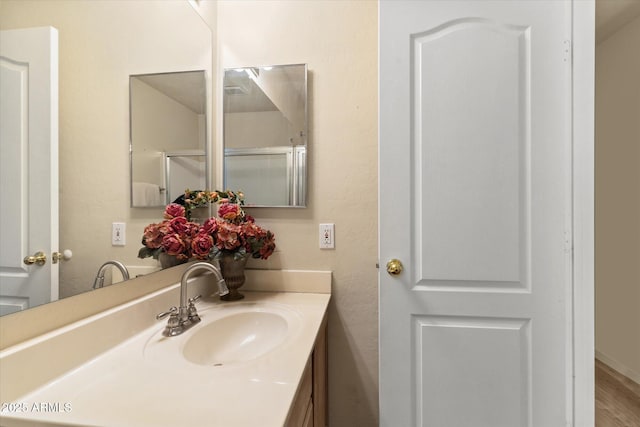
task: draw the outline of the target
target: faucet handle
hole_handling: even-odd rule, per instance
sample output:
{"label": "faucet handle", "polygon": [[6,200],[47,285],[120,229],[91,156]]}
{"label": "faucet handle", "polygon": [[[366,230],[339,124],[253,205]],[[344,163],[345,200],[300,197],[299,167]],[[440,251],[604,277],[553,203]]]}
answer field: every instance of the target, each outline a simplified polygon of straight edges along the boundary
{"label": "faucet handle", "polygon": [[178,308],[174,306],[170,308],[169,311],[159,313],[156,317],[157,320],[161,320],[170,315],[178,314]]}
{"label": "faucet handle", "polygon": [[201,320],[197,312],[197,310],[194,303],[201,298],[201,294],[196,296],[188,300],[189,304],[188,309],[188,317],[189,321],[193,324],[198,322]]}
{"label": "faucet handle", "polygon": [[159,320],[164,318],[170,316],[166,326],[162,334],[166,337],[176,336],[182,333],[184,329],[180,321],[179,316],[179,311],[177,307],[173,306],[168,311],[160,313],[155,318]]}

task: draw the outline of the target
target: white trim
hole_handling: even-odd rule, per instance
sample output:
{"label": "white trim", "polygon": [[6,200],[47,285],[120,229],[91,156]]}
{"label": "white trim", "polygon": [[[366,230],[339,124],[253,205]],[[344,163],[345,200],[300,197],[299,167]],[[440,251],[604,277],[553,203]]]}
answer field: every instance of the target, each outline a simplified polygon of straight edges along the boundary
{"label": "white trim", "polygon": [[595,356],[598,360],[617,372],[622,375],[639,384],[640,384],[640,373],[635,371],[617,360],[608,356],[600,351],[596,350],[595,352]]}
{"label": "white trim", "polygon": [[[48,27],[49,37],[49,52],[50,56],[49,61],[50,68],[49,72],[50,80],[50,125],[50,153],[49,157],[50,171],[49,175],[50,197],[50,219],[51,247],[50,254],[56,251],[63,251],[59,244],[59,33],[57,29],[53,27]],[[50,301],[55,301],[59,299],[59,264],[52,266],[50,280]]]}
{"label": "white trim", "polygon": [[573,332],[574,366],[574,426],[586,427],[595,426],[594,356],[594,228],[594,89],[595,47],[595,0],[573,0],[573,72],[573,119],[572,123],[573,139],[573,240],[574,249]]}

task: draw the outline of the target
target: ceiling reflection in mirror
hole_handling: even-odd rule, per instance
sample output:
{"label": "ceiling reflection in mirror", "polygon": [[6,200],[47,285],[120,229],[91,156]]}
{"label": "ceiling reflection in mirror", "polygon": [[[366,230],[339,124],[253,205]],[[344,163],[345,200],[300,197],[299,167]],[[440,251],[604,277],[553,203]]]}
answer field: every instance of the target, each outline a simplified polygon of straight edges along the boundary
{"label": "ceiling reflection in mirror", "polygon": [[131,207],[151,207],[164,206],[184,194],[185,189],[205,189],[208,172],[208,162],[206,138],[207,132],[206,119],[207,115],[205,71],[199,71],[136,75],[130,77],[131,177]]}
{"label": "ceiling reflection in mirror", "polygon": [[307,64],[284,65],[226,69],[224,76],[224,187],[244,191],[247,206],[262,207],[306,207],[307,157]]}
{"label": "ceiling reflection in mirror", "polygon": [[[73,259],[55,265],[59,276],[59,297],[63,298],[90,290],[99,269],[106,261],[116,260],[124,264],[132,277],[157,271],[159,267],[157,260],[137,258],[141,237],[145,226],[162,220],[162,208],[131,208],[131,193],[129,119],[129,75],[183,72],[187,70],[203,70],[207,80],[212,74],[212,31],[189,2],[182,0],[155,0],[119,2],[108,0],[0,0],[0,30],[52,26],[59,32],[59,165],[59,246],[55,250],[72,249]],[[112,223],[124,223],[126,232],[121,238],[120,245],[112,245]],[[105,286],[121,280],[118,270],[109,269],[105,277]],[[205,117],[204,150],[210,150],[210,117]],[[211,85],[206,82],[207,104],[211,99]],[[37,221],[46,221],[48,215],[43,211]]]}

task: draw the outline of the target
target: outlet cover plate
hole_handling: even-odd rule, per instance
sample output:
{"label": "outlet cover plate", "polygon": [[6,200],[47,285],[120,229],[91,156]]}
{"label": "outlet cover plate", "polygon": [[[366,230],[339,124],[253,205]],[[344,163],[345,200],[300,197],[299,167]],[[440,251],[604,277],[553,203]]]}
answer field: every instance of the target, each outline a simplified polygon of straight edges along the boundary
{"label": "outlet cover plate", "polygon": [[319,225],[319,247],[322,249],[335,249],[335,225],[332,223],[324,223]]}

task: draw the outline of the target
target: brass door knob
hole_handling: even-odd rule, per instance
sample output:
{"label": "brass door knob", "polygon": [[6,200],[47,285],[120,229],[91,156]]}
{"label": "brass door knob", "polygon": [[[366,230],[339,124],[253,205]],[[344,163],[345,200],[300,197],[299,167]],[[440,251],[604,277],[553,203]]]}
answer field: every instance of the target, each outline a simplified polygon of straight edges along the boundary
{"label": "brass door knob", "polygon": [[391,259],[386,265],[387,272],[391,275],[400,275],[403,269],[403,266],[401,261],[397,259]]}
{"label": "brass door knob", "polygon": [[46,262],[47,257],[46,256],[43,252],[39,251],[34,254],[35,255],[30,256],[26,256],[23,260],[25,264],[29,265],[36,264],[41,266],[45,264]]}

